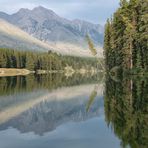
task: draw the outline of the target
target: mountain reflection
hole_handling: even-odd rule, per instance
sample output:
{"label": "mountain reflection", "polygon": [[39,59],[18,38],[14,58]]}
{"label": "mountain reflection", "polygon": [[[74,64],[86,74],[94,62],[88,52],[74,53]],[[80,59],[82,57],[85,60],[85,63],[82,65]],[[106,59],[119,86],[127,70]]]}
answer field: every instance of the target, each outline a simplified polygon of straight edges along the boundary
{"label": "mountain reflection", "polygon": [[21,133],[32,132],[38,135],[42,135],[46,132],[52,131],[58,126],[71,121],[74,122],[78,122],[86,120],[95,117],[100,116],[103,112],[103,98],[102,100],[103,92],[103,83],[101,82],[97,83],[97,88],[98,88],[96,97],[88,112],[86,111],[86,107],[88,103],[89,99],[88,99],[90,95],[94,89],[98,80],[98,76],[94,76],[90,78],[86,77],[80,77],[76,76],[72,78],[65,78],[62,74],[56,75],[58,76],[52,75],[48,75],[33,77],[35,76],[19,77],[8,77],[0,79],[1,83],[0,109],[0,130],[4,130],[11,127],[18,129]]}
{"label": "mountain reflection", "polygon": [[[10,127],[14,128],[20,131],[20,133],[27,133],[32,132],[37,135],[43,136],[45,133],[53,131],[58,127],[62,125],[66,124],[70,122],[79,122],[88,120],[94,118],[99,117],[103,117],[105,111],[105,118],[107,125],[115,132],[113,132],[121,141],[120,145],[124,148],[128,147],[133,148],[147,148],[147,130],[148,124],[147,119],[148,105],[148,78],[132,77],[134,78],[121,78],[117,81],[108,77],[106,78],[104,91],[104,82],[102,80],[103,78],[100,74],[99,76],[95,75],[91,77],[77,75],[72,77],[66,77],[61,74],[54,75],[47,75],[20,77],[10,77],[0,78],[0,131],[8,129]],[[105,96],[103,98],[103,91]]]}

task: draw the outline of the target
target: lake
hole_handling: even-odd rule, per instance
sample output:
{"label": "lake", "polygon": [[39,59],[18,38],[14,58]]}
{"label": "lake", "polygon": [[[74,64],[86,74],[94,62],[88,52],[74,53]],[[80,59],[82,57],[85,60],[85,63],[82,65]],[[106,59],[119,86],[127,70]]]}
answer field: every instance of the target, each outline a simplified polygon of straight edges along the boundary
{"label": "lake", "polygon": [[97,148],[95,147],[104,148],[147,148],[147,136],[148,138],[147,130],[148,124],[147,120],[148,102],[148,79],[134,78],[123,78],[118,80],[108,77],[105,78],[103,74],[93,75],[74,75],[70,77],[67,77],[62,74],[49,74],[47,75],[34,75],[10,77],[1,77],[0,80],[0,148],[77,148]]}

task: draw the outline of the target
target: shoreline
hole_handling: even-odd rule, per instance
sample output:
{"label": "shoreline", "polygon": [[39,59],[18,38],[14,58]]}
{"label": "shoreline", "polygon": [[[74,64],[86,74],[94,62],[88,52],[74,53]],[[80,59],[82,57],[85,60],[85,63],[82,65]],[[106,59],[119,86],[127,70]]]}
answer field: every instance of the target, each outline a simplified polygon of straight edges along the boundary
{"label": "shoreline", "polygon": [[18,75],[22,76],[20,75],[24,76],[35,72],[33,71],[32,71],[25,69],[9,68],[0,68],[0,77],[11,76],[20,76]]}
{"label": "shoreline", "polygon": [[50,73],[48,74],[55,73],[64,73],[66,77],[67,75],[68,77],[73,75],[75,73],[85,75],[83,74],[89,73],[93,74],[97,73],[97,71],[93,69],[89,70],[83,69],[84,68],[74,70],[72,67],[65,67],[65,69],[63,70],[52,70],[54,71],[43,70],[31,71],[27,69],[10,68],[0,68],[0,77],[15,76],[24,76],[35,73],[38,74],[46,74]]}

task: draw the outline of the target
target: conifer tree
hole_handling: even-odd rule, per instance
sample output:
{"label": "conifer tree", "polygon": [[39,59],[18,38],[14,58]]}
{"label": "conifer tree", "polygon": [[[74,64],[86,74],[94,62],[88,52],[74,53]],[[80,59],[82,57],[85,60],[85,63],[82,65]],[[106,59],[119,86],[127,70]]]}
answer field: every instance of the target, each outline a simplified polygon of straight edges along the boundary
{"label": "conifer tree", "polygon": [[[135,69],[142,72],[147,71],[148,71],[148,16],[147,18],[148,10],[148,1],[146,0],[121,0],[120,3],[120,7],[114,14],[112,19],[109,24],[108,20],[107,20],[105,32],[104,46],[106,61],[109,61],[105,64],[107,65],[112,64],[109,66],[109,70],[116,66],[120,67],[124,70],[131,70]],[[108,42],[109,35],[110,37],[109,41]],[[109,31],[109,27],[110,25],[110,29]]]}

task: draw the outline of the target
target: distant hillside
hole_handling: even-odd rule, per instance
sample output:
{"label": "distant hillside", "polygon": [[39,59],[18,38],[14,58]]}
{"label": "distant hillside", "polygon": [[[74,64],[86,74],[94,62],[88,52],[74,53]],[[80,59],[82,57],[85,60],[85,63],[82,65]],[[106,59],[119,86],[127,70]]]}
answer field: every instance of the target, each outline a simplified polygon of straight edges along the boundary
{"label": "distant hillside", "polygon": [[[1,19],[0,20],[0,48],[9,48],[21,50],[29,50],[36,51],[47,52],[50,50],[54,51],[55,52],[60,53],[64,55],[68,55],[83,56],[91,56],[91,53],[90,55],[89,50],[84,50],[80,48],[78,48],[72,47],[74,48],[69,47],[69,49],[60,49],[62,48],[62,44],[61,43],[60,48],[54,45],[50,45],[37,39],[33,37],[27,33],[23,31],[17,27]],[[69,46],[71,46],[70,43]]]}
{"label": "distant hillside", "polygon": [[97,24],[92,24],[92,23],[80,20],[75,20],[71,21],[66,19],[59,16],[51,10],[47,9],[43,7],[39,6],[40,7],[37,7],[32,10],[21,8],[17,13],[10,15],[7,14],[3,12],[0,12],[0,18],[1,18],[13,24],[28,33],[32,36],[38,39],[47,43],[52,46],[53,46],[62,50],[72,50],[87,49],[87,44],[85,40],[86,33],[87,35],[88,33],[98,47],[100,54],[102,53],[103,35],[103,30],[104,30],[102,26]]}
{"label": "distant hillside", "polygon": [[42,51],[46,52],[50,49],[48,45],[45,44],[39,40],[35,38],[30,36],[29,34],[14,26],[15,25],[10,24],[7,22],[1,19],[0,20],[0,47],[3,48],[3,47],[15,49],[25,50],[29,50]]}

